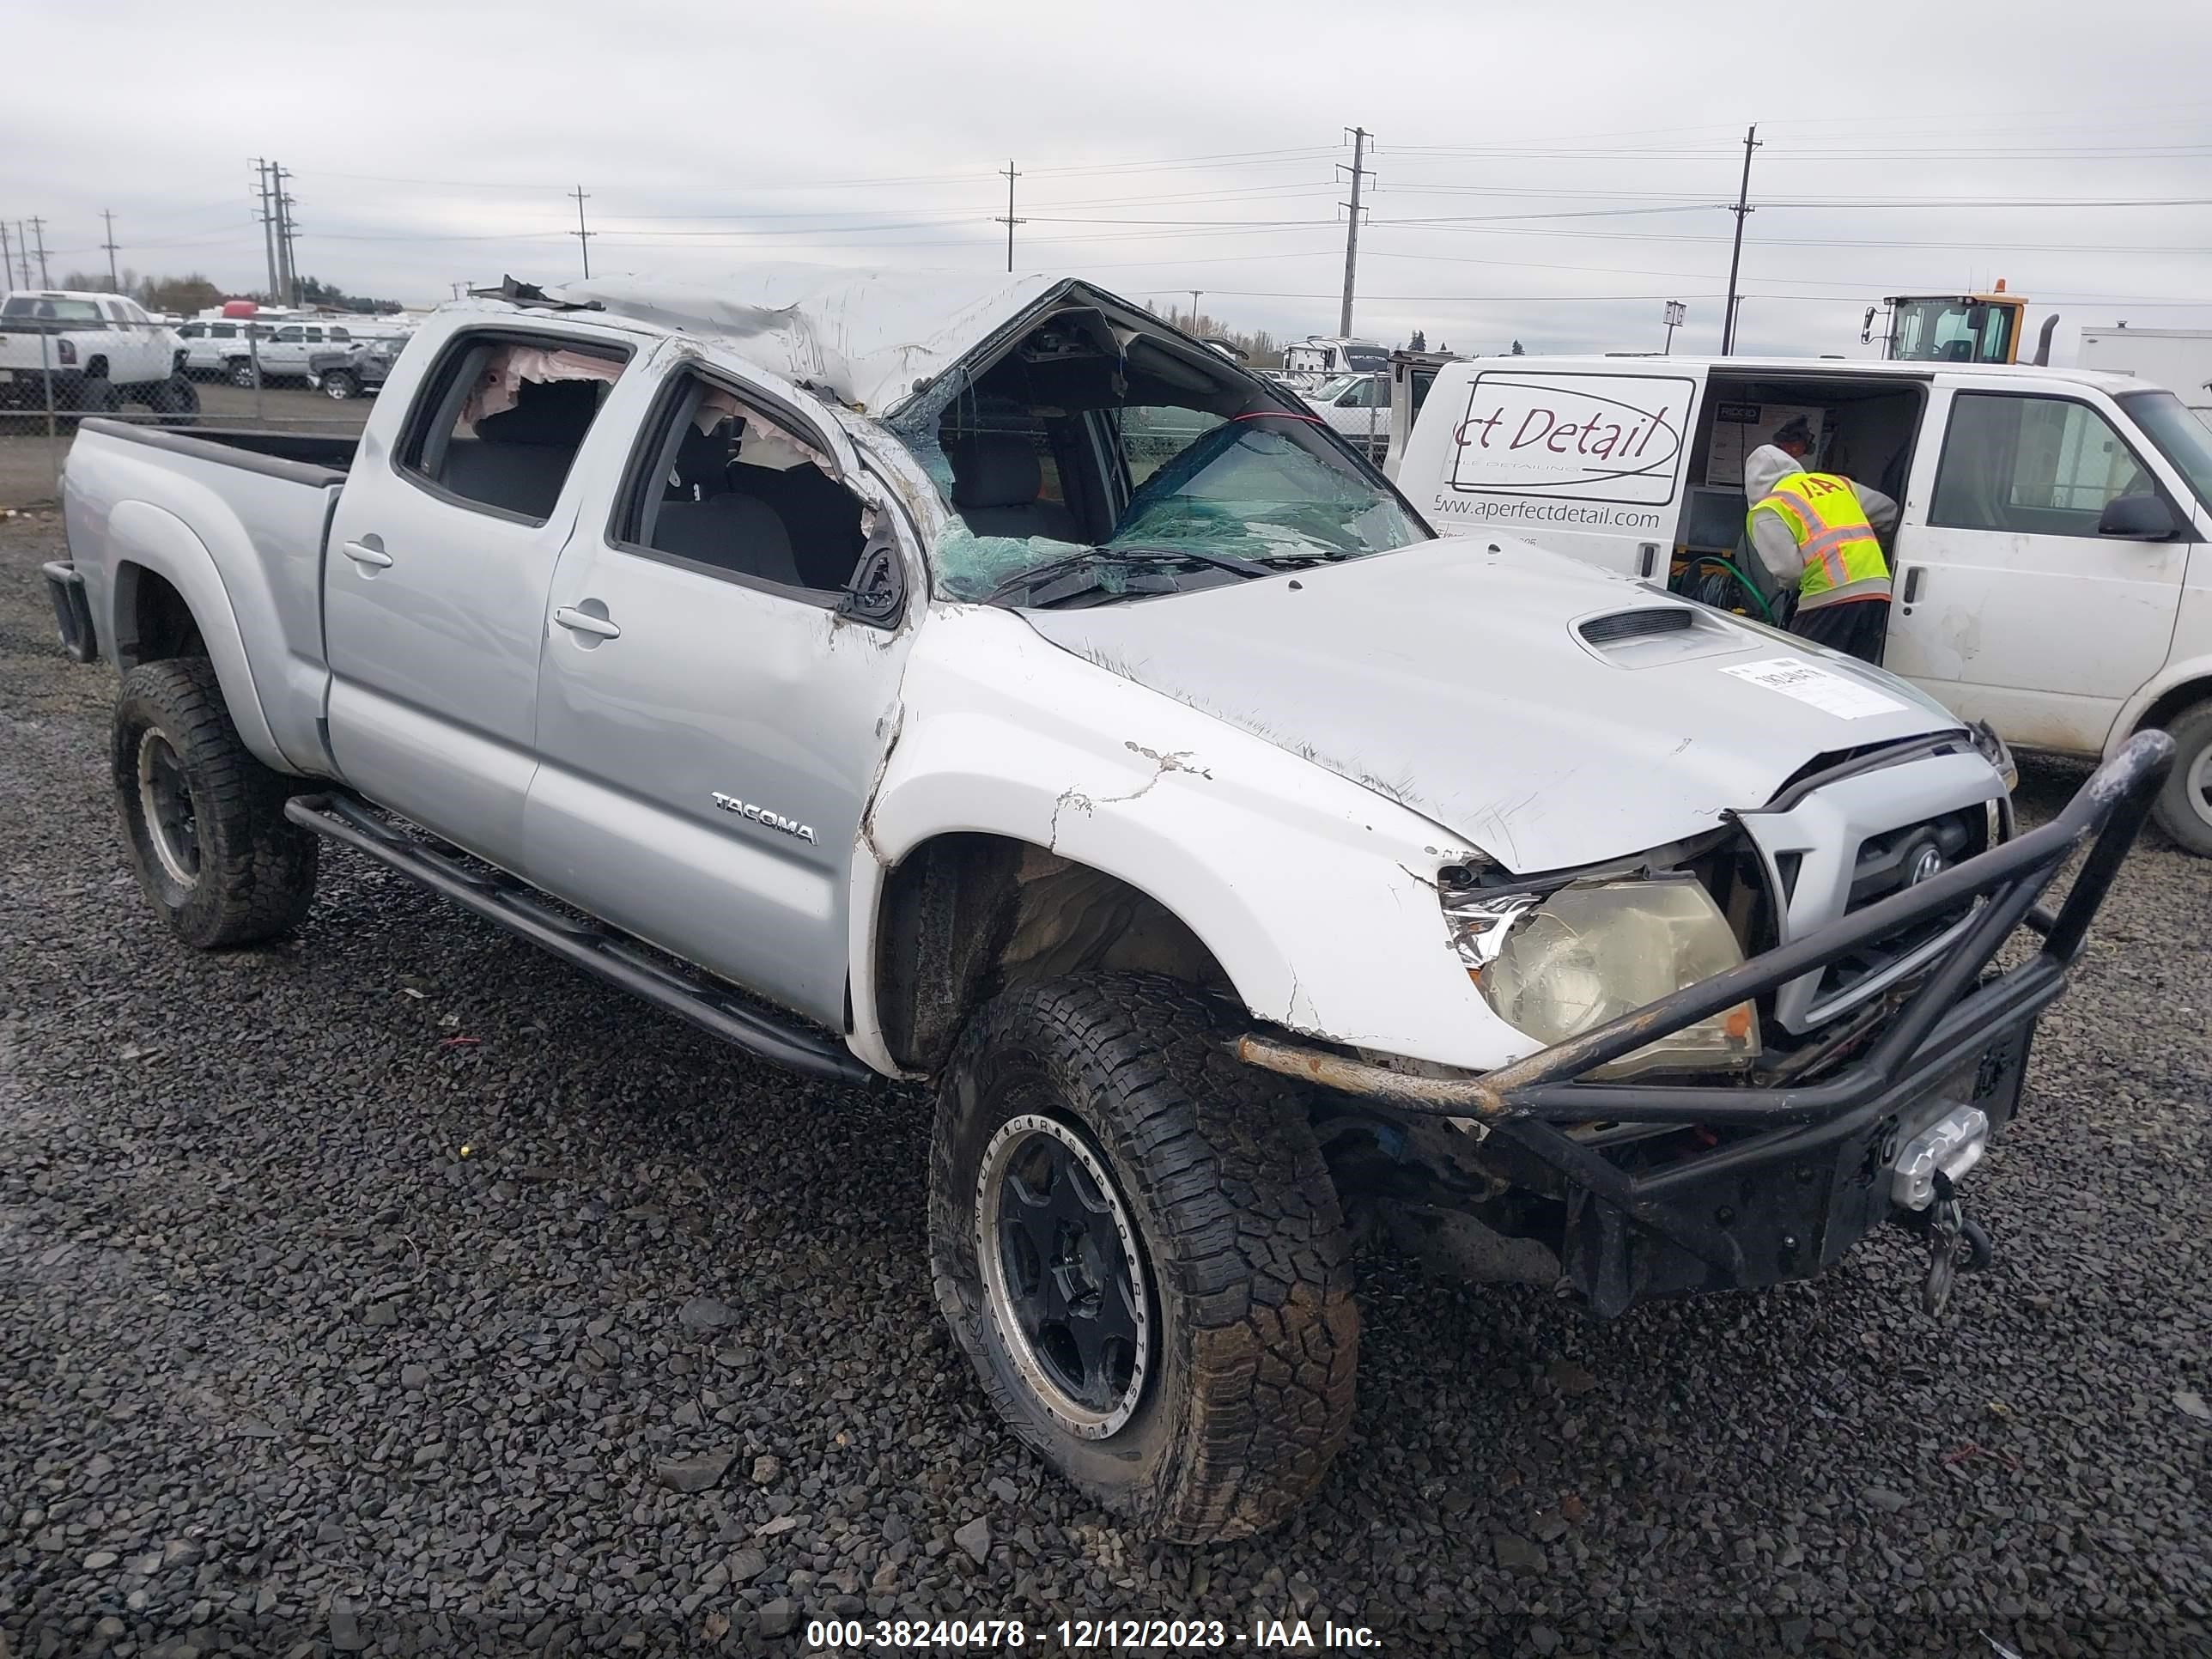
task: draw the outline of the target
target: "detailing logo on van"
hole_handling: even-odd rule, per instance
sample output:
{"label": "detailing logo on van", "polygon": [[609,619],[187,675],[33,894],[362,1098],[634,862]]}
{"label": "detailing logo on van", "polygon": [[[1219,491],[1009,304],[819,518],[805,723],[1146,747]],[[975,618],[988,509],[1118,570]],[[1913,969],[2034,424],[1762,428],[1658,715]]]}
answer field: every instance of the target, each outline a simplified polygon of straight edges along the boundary
{"label": "detailing logo on van", "polygon": [[815,829],[759,805],[720,792],[712,792],[712,799],[719,809],[812,844],[817,843]]}
{"label": "detailing logo on van", "polygon": [[1479,374],[1470,387],[1467,412],[1454,428],[1455,451],[1449,483],[1454,489],[1656,505],[1671,501],[1696,386],[1692,380],[1674,376],[1510,371]]}

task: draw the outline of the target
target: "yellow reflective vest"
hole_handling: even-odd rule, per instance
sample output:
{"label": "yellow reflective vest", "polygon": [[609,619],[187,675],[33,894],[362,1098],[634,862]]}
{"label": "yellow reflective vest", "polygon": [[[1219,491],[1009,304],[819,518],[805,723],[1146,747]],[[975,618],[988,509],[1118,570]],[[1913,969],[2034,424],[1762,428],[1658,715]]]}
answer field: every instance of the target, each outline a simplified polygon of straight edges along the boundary
{"label": "yellow reflective vest", "polygon": [[1883,586],[1868,597],[1886,596],[1889,573],[1879,543],[1849,480],[1832,475],[1800,471],[1784,476],[1748,512],[1753,525],[1760,512],[1772,512],[1790,529],[1805,561],[1798,586],[1801,604],[1851,584],[1878,580]]}

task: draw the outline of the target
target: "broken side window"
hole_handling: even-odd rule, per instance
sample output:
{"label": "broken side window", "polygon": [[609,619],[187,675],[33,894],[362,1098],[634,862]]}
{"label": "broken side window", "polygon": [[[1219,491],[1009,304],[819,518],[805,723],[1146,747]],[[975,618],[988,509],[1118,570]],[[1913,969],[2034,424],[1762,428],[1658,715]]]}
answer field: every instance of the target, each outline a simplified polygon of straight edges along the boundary
{"label": "broken side window", "polygon": [[485,335],[463,335],[452,343],[428,380],[401,446],[400,469],[460,503],[541,524],[549,517],[610,387],[623,374],[628,357],[617,349],[598,349],[556,340],[532,341]]}

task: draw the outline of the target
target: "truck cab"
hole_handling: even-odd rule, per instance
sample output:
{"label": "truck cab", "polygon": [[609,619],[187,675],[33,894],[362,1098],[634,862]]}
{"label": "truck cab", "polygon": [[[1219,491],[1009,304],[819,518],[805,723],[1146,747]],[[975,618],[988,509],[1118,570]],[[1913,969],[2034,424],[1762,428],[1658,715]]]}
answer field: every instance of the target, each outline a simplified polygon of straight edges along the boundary
{"label": "truck cab", "polygon": [[1882,662],[1966,719],[1988,722],[2012,745],[2079,756],[2110,754],[2144,726],[2172,725],[2185,750],[2159,817],[2191,850],[2212,855],[2212,435],[2170,392],[2130,376],[2030,366],[1680,356],[1643,361],[1565,357],[1470,360],[1440,369],[1397,478],[1435,526],[1492,529],[1689,593],[1717,578],[1729,607],[1764,620],[1784,621],[1790,596],[1769,593],[1745,546],[1744,459],[1791,418],[1804,417],[1817,434],[1807,469],[1848,476],[1899,502],[1899,520],[1886,545],[1894,586]]}

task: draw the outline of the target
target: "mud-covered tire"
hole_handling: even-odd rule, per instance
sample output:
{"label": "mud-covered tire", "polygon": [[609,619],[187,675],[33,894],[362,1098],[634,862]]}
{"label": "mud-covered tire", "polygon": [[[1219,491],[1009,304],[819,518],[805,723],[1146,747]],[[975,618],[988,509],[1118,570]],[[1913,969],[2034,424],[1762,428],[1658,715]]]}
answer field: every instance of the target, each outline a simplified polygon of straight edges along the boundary
{"label": "mud-covered tire", "polygon": [[112,772],[125,840],[141,888],[165,922],[185,944],[204,950],[256,943],[285,933],[304,919],[313,898],[318,869],[319,838],[286,819],[283,806],[295,783],[265,766],[246,749],[228,712],[211,662],[204,658],[179,658],[143,664],[125,675],[112,724]]}
{"label": "mud-covered tire", "polygon": [[123,405],[124,397],[119,388],[112,381],[102,376],[88,376],[81,382],[76,403],[78,412],[84,416],[108,416],[119,412]]}
{"label": "mud-covered tire", "polygon": [[185,426],[196,422],[201,406],[198,388],[182,370],[148,389],[147,406],[161,419],[161,425]]}
{"label": "mud-covered tire", "polygon": [[[931,1152],[929,1229],[933,1282],[939,1304],[1000,1413],[1018,1435],[1093,1500],[1157,1537],[1191,1544],[1243,1537],[1281,1522],[1319,1486],[1352,1422],[1358,1339],[1347,1240],[1336,1196],[1298,1098],[1288,1086],[1232,1059],[1220,1016],[1185,985],[1146,975],[1098,975],[1020,987],[987,1004],[968,1024],[940,1079]],[[1008,1297],[987,1284],[979,1224],[988,1158],[1007,1133],[1042,1117],[1061,1126],[1102,1164],[1133,1239],[1147,1304],[1143,1380],[1118,1427],[1072,1430],[1024,1370],[1028,1339],[1006,1328]]]}
{"label": "mud-covered tire", "polygon": [[2174,764],[2153,806],[2153,814],[2160,827],[2183,849],[2199,856],[2212,857],[2212,700],[2184,709],[2162,724],[2177,745]]}

